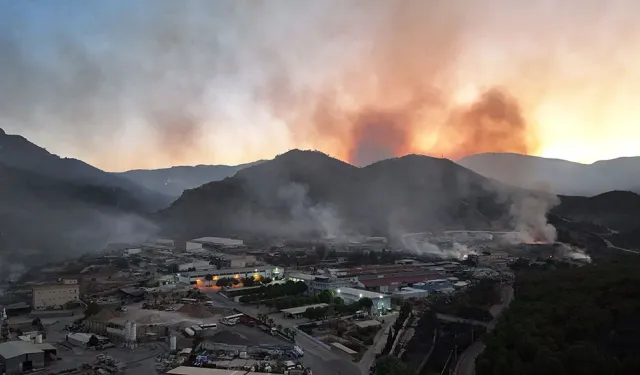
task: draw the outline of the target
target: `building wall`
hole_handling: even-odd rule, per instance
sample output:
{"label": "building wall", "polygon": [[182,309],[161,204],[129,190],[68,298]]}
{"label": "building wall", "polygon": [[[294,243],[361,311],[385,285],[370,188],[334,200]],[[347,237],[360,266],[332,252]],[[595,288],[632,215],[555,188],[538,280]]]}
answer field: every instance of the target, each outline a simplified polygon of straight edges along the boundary
{"label": "building wall", "polygon": [[[371,298],[373,305],[371,313],[376,314],[381,310],[391,309],[391,302],[389,296],[383,296],[383,298]],[[344,301],[347,304],[359,301],[362,297],[358,294],[354,294],[341,292],[339,295]]]}
{"label": "building wall", "polygon": [[188,241],[186,243],[186,251],[193,251],[198,250],[203,248],[203,246],[202,244]]}
{"label": "building wall", "polygon": [[70,284],[71,285],[61,285],[58,287],[34,288],[33,292],[32,303],[34,310],[42,310],[61,307],[68,302],[79,300],[79,286]]}
{"label": "building wall", "polygon": [[318,293],[327,290],[335,291],[340,288],[347,287],[351,285],[350,279],[330,279],[329,281],[311,280],[306,282],[309,287],[310,292]]}
{"label": "building wall", "polygon": [[23,373],[22,372],[21,366],[23,362],[28,361],[32,361],[33,368],[40,368],[44,367],[44,352],[36,353],[26,354],[14,357],[4,360],[7,375]]}

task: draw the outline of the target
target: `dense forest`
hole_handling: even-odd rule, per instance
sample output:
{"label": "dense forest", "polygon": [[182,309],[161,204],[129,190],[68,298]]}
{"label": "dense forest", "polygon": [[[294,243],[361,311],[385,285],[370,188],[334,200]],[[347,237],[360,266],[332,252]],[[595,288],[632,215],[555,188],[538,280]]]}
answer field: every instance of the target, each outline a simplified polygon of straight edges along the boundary
{"label": "dense forest", "polygon": [[561,375],[575,374],[588,375],[640,374],[640,347],[637,343],[640,335],[640,257],[626,257],[623,262],[557,270],[529,269],[518,274],[515,285],[515,299],[507,312],[487,341],[487,347],[476,361],[476,374],[481,375],[532,375],[536,374]]}

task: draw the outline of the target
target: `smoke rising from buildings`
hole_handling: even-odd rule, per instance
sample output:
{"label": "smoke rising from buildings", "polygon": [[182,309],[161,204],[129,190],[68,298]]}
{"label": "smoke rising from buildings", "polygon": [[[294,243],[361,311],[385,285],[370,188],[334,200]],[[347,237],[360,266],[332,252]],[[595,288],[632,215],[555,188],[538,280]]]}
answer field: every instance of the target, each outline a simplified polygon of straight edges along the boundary
{"label": "smoke rising from buildings", "polygon": [[289,148],[314,148],[358,164],[405,153],[423,153],[454,158],[475,152],[500,151],[534,153],[576,136],[601,141],[602,122],[614,133],[632,133],[639,117],[627,99],[639,82],[638,68],[632,64],[640,53],[638,46],[637,2],[622,0],[606,2],[567,1],[560,3],[544,0],[523,4],[506,0],[464,1],[375,0],[363,1],[195,1],[185,2],[140,0],[134,4],[117,1],[100,4],[81,2],[71,8],[44,3],[26,2],[10,2],[0,16],[0,122],[11,133],[19,132],[56,153],[75,156],[109,170],[220,162],[232,163],[265,158]]}
{"label": "smoke rising from buildings", "polygon": [[552,208],[560,203],[559,199],[555,194],[540,192],[523,192],[512,195],[513,203],[510,208],[509,213],[512,219],[514,229],[518,236],[517,242],[532,243],[538,242],[547,243],[555,243],[557,236],[556,228],[547,221],[547,214]]}
{"label": "smoke rising from buildings", "polygon": [[342,233],[341,222],[336,211],[329,206],[321,204],[314,204],[309,200],[307,188],[301,184],[291,183],[278,190],[278,197],[289,207],[291,215],[289,219],[290,223],[283,223],[284,225],[296,227],[300,233],[309,232],[317,232],[322,238],[329,239],[343,238],[344,234]]}

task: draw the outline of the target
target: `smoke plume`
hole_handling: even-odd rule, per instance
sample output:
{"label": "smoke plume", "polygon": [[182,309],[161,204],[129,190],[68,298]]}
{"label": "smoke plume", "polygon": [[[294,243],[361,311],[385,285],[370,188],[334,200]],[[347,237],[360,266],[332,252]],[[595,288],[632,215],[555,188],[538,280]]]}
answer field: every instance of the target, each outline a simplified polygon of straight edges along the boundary
{"label": "smoke plume", "polygon": [[77,157],[110,170],[225,161],[229,163],[269,157],[288,148],[318,149],[361,165],[383,157],[409,153],[424,153],[455,158],[472,153],[494,151],[536,153],[547,134],[540,134],[541,128],[566,132],[566,138],[588,133],[587,124],[608,122],[620,134],[626,124],[638,122],[635,108],[626,100],[637,86],[638,25],[636,1],[587,2],[575,0],[560,3],[543,0],[524,4],[505,0],[490,0],[479,2],[402,0],[328,1],[140,1],[133,5],[117,1],[102,3],[79,2],[70,13],[53,3],[11,2],[0,15],[0,120],[10,133],[18,132],[54,152]]}
{"label": "smoke plume", "polygon": [[561,202],[555,194],[540,192],[522,192],[513,194],[513,203],[510,208],[509,212],[516,232],[519,238],[515,239],[517,242],[532,243],[555,243],[557,236],[556,228],[547,221],[547,213],[555,206]]}
{"label": "smoke plume", "polygon": [[292,183],[279,189],[278,194],[279,199],[288,206],[290,213],[289,223],[283,223],[283,225],[297,227],[298,233],[313,232],[319,233],[324,239],[333,239],[343,237],[341,230],[341,221],[333,208],[322,204],[314,204],[309,200],[306,187],[300,184]]}

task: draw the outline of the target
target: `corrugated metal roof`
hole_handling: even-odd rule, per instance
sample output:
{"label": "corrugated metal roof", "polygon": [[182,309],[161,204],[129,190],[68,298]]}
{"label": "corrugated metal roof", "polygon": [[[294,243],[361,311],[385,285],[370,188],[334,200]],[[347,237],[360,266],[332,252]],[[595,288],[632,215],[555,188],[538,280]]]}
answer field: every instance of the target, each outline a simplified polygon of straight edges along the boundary
{"label": "corrugated metal roof", "polygon": [[421,275],[419,276],[405,276],[393,277],[389,278],[385,277],[376,279],[372,279],[362,280],[360,282],[367,287],[384,286],[396,285],[405,284],[412,284],[431,279],[441,277],[438,275]]}
{"label": "corrugated metal roof", "polygon": [[16,357],[27,354],[39,353],[43,353],[43,351],[35,345],[30,342],[18,341],[8,341],[10,342],[0,343],[0,356],[5,359],[8,359]]}
{"label": "corrugated metal roof", "polygon": [[167,372],[167,374],[176,375],[271,375],[271,373],[248,372],[245,370],[230,370],[210,368],[192,367],[185,366],[181,366]]}

